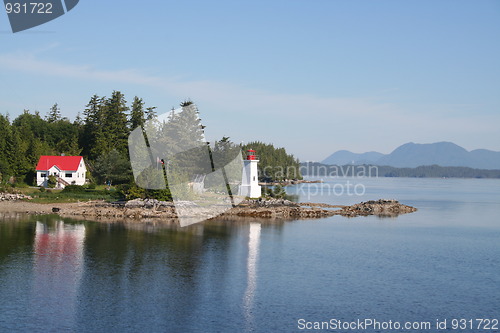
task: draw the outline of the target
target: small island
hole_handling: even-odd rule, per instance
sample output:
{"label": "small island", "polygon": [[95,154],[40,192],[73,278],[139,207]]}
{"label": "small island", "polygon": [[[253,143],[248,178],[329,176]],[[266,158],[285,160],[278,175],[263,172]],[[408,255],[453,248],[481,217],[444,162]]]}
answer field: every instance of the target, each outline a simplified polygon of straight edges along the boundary
{"label": "small island", "polygon": [[[135,222],[148,221],[152,219],[159,222],[163,220],[171,222],[177,218],[174,202],[168,201],[162,201],[154,199],[136,199],[124,202],[108,202],[99,200],[70,203],[45,204],[29,202],[29,197],[18,194],[0,194],[0,213],[57,214],[63,217],[75,217],[98,221],[102,219],[124,219]],[[416,212],[416,208],[402,204],[395,200],[389,200],[383,199],[363,202],[352,205],[332,205],[320,203],[297,203],[284,199],[248,199],[243,201],[235,207],[214,218],[224,218],[239,217],[273,219],[299,219],[322,218],[336,215],[351,217],[375,215],[382,217],[395,217],[401,214]],[[195,203],[186,201],[176,203],[186,208],[192,207],[193,215],[199,214]]]}

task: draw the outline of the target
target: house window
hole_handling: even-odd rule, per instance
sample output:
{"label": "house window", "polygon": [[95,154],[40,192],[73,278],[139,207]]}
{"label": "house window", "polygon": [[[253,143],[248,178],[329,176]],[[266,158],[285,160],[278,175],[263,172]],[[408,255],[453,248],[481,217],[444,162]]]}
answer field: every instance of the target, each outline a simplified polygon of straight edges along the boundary
{"label": "house window", "polygon": [[72,178],[72,173],[66,173],[65,176],[67,178]]}
{"label": "house window", "polygon": [[46,176],[46,173],[42,173],[39,175],[43,178],[47,177]]}

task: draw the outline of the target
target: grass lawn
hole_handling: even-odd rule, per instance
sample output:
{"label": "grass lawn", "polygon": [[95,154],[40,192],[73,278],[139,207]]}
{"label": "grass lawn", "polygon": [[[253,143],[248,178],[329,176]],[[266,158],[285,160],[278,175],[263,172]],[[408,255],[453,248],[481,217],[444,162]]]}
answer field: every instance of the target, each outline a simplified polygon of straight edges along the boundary
{"label": "grass lawn", "polygon": [[76,192],[68,192],[58,189],[48,189],[42,193],[38,187],[28,187],[16,188],[16,191],[32,197],[31,202],[40,203],[68,203],[81,201],[96,200],[115,201],[120,199],[120,193],[116,191],[116,189],[112,188],[108,191],[106,185],[101,185],[96,187],[96,189],[87,189]]}

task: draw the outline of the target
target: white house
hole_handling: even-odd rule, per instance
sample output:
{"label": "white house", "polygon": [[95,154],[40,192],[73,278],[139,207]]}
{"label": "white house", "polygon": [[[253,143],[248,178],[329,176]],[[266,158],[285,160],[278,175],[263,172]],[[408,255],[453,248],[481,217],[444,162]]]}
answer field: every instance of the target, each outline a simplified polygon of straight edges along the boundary
{"label": "white house", "polygon": [[67,185],[84,185],[86,180],[86,167],[82,156],[41,156],[36,168],[37,180],[37,186],[42,186],[47,187],[48,177],[52,175],[56,177],[57,183],[56,187],[63,188]]}

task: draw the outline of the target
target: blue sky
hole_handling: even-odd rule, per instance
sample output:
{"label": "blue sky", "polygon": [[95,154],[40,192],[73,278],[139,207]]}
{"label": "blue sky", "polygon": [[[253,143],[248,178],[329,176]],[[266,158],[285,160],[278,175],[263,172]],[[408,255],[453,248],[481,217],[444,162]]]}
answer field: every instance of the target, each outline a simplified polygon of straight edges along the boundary
{"label": "blue sky", "polygon": [[12,120],[25,109],[45,114],[56,101],[63,114],[73,119],[93,95],[109,96],[113,90],[122,90],[130,103],[135,95],[142,97],[148,106],[157,106],[162,113],[189,97],[198,105],[208,138],[214,140],[226,135],[238,143],[259,140],[284,147],[302,160],[321,160],[336,150],[345,149],[356,152],[375,151],[387,153],[405,142],[427,143],[441,141],[452,141],[468,149],[483,148],[500,151],[500,1],[337,1],[333,0],[239,1],[102,1],[82,0],[73,10],[58,19],[24,32],[12,34],[5,11],[0,14],[0,114],[9,113]]}

